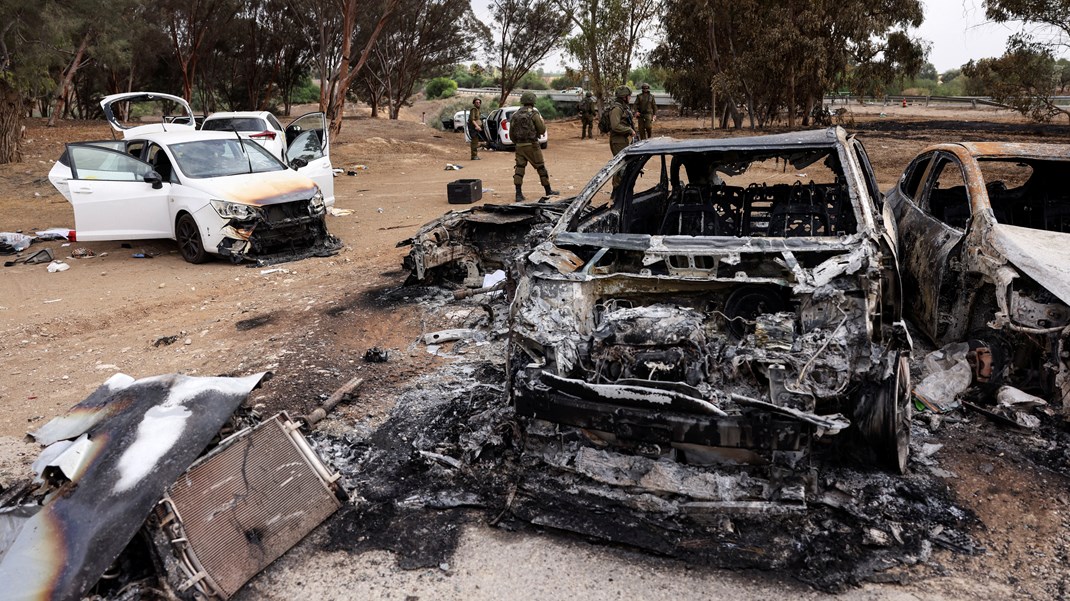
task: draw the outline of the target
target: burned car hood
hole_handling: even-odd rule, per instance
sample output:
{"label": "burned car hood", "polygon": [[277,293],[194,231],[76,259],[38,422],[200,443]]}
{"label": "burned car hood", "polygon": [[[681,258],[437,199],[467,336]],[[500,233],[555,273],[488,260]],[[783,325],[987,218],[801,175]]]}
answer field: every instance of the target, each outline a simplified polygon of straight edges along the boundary
{"label": "burned car hood", "polygon": [[1070,234],[1002,224],[995,224],[992,230],[992,240],[998,251],[1012,264],[1064,302],[1070,305],[1070,243]]}
{"label": "burned car hood", "polygon": [[312,180],[291,170],[242,174],[223,177],[200,179],[189,178],[183,181],[185,185],[201,190],[217,199],[255,206],[264,206],[310,199],[315,192],[316,185]]}
{"label": "burned car hood", "polygon": [[35,466],[42,477],[62,484],[30,518],[6,525],[0,539],[11,543],[0,550],[0,582],[4,582],[2,597],[10,600],[77,599],[94,585],[133,537],[164,492],[195,460],[266,374],[262,373],[240,378],[170,375],[137,380],[118,373],[64,416],[51,421],[31,436],[47,446]]}

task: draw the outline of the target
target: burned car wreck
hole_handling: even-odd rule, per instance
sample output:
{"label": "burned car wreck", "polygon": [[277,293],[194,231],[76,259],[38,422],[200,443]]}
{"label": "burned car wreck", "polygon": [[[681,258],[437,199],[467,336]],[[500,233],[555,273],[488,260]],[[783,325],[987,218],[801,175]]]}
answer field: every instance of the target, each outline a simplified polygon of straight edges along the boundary
{"label": "burned car wreck", "polygon": [[909,164],[896,187],[888,193],[887,200],[898,222],[904,292],[914,300],[907,307],[915,325],[938,346],[959,341],[969,342],[974,378],[983,397],[991,397],[1006,385],[1062,405],[1064,418],[1070,419],[1070,273],[1070,195],[1063,180],[1070,163],[1070,146],[1011,143],[954,143],[928,147]]}
{"label": "burned car wreck", "polygon": [[[909,338],[901,319],[893,221],[879,207],[879,194],[863,146],[839,128],[819,131],[718,140],[649,140],[630,146],[611,161],[572,202],[550,234],[520,264],[510,316],[509,365],[511,395],[518,414],[545,423],[581,428],[601,445],[617,445],[691,464],[764,466],[773,471],[808,467],[815,442],[830,438],[857,441],[851,448],[893,470],[904,471],[909,450]],[[757,492],[758,501],[805,501],[799,486]],[[610,191],[615,175],[621,184]]]}
{"label": "burned car wreck", "polygon": [[483,280],[482,275],[490,271],[506,267],[527,250],[545,238],[549,230],[569,205],[572,200],[559,200],[550,202],[517,203],[508,205],[486,204],[459,211],[450,211],[443,216],[426,224],[412,237],[398,242],[397,247],[411,247],[403,262],[402,268],[409,272],[409,282],[420,282],[448,280],[470,287],[479,287]]}

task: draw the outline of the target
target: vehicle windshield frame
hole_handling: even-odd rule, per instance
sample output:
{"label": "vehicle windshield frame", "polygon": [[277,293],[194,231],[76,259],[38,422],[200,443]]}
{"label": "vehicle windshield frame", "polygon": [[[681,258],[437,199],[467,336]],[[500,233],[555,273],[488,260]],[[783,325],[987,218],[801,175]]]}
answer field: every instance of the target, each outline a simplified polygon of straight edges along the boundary
{"label": "vehicle windshield frame", "polygon": [[[288,170],[287,166],[260,145],[254,142],[239,139],[235,138],[217,138],[206,140],[195,140],[167,145],[176,165],[183,175],[193,179],[207,179],[255,173],[263,173]],[[225,162],[210,163],[204,158],[191,153],[199,147],[210,144],[225,144],[236,149],[244,149],[244,155],[234,155]],[[213,165],[220,168],[209,172]]]}

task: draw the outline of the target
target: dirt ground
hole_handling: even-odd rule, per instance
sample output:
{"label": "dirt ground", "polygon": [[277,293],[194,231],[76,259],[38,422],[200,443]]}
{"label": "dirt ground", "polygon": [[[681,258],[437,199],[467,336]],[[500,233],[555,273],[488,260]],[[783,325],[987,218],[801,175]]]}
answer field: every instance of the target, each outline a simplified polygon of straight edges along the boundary
{"label": "dirt ground", "polygon": [[[437,103],[418,102],[397,121],[370,118],[356,107],[331,151],[336,168],[368,167],[336,178],[337,207],[353,213],[328,219],[329,229],[347,245],[339,256],[283,264],[274,272],[217,261],[202,265],[185,264],[171,241],[73,243],[39,242],[71,265],[67,272],[48,273],[43,264],[0,269],[0,487],[24,475],[39,450],[22,436],[76,404],[116,371],[139,377],[176,372],[195,375],[237,375],[269,370],[276,375],[251,397],[266,412],[281,409],[303,414],[356,374],[366,379],[358,400],[334,412],[326,427],[338,432],[355,423],[381,423],[392,409],[399,390],[421,373],[449,362],[411,344],[428,327],[421,306],[381,302],[379,292],[402,285],[401,251],[394,244],[447,210],[445,184],[459,178],[481,178],[486,202],[511,201],[513,154],[483,151],[483,161],[470,162],[463,135],[437,131],[419,122],[420,113],[437,117]],[[401,570],[390,553],[375,550],[357,554],[322,549],[322,528],[253,581],[238,597],[245,599],[289,599],[300,593],[310,598],[471,599],[594,597],[747,599],[824,597],[804,584],[769,573],[728,571],[694,566],[553,532],[507,532],[477,523],[464,529],[454,559],[434,569]],[[1070,595],[1070,479],[1032,452],[1044,444],[1017,444],[1029,437],[975,421],[948,425],[938,431],[944,448],[937,453],[953,496],[977,515],[983,525],[971,533],[987,552],[973,557],[936,550],[928,563],[840,595],[847,599],[1065,598]],[[927,144],[947,140],[1008,140],[1070,143],[1070,126],[1026,124],[1007,112],[953,108],[852,107],[855,131],[862,137],[884,190],[894,184],[907,162]],[[75,227],[71,207],[46,179],[65,142],[112,137],[105,123],[63,123],[53,129],[33,120],[27,124],[23,164],[0,166],[0,231],[30,232],[50,227]],[[550,122],[547,164],[555,189],[573,195],[610,157],[607,139],[580,140],[577,120]],[[664,117],[654,131],[683,137],[749,134],[708,130],[700,118]],[[364,363],[363,354],[374,345],[392,350],[390,363]],[[537,176],[529,171],[525,188],[530,198],[539,190]],[[67,258],[76,247],[93,250],[93,258]],[[461,172],[444,170],[448,162],[464,166]],[[153,343],[177,335],[172,344]],[[134,258],[144,250],[155,258]]]}

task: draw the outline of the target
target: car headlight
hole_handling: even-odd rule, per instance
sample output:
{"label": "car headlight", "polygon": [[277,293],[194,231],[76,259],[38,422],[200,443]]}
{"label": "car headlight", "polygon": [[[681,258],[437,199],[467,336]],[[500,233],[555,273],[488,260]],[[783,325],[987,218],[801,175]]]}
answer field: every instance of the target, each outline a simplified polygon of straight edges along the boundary
{"label": "car headlight", "polygon": [[257,213],[255,208],[245,204],[231,202],[219,200],[210,200],[212,206],[220,217],[226,219],[248,219],[256,216]]}
{"label": "car headlight", "polygon": [[315,192],[309,202],[309,209],[311,213],[316,214],[325,211],[324,197],[320,189],[317,187]]}

